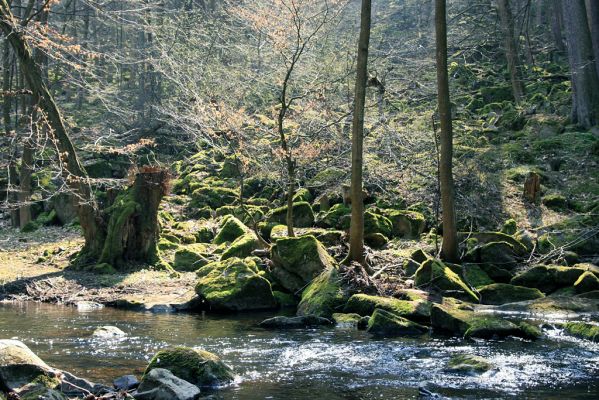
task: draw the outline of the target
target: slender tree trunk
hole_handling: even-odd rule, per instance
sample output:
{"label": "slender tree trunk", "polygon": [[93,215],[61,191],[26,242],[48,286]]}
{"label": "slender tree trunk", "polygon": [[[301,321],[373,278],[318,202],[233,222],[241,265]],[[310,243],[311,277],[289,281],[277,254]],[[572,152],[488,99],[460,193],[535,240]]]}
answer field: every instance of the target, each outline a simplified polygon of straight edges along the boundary
{"label": "slender tree trunk", "polygon": [[551,22],[551,27],[554,43],[558,51],[562,53],[566,50],[565,49],[563,34],[563,17],[561,3],[562,0],[551,0],[552,13]]}
{"label": "slender tree trunk", "polygon": [[19,183],[19,213],[20,227],[24,228],[32,219],[31,203],[30,205],[32,190],[31,179],[33,171],[35,144],[37,140],[37,113],[35,110],[36,105],[33,104],[31,116],[31,132],[25,139],[23,143],[23,151],[21,159],[21,165]]}
{"label": "slender tree trunk", "polygon": [[436,0],[436,50],[438,93],[438,104],[441,130],[440,141],[440,181],[443,218],[443,231],[442,254],[443,259],[452,262],[459,261],[454,199],[454,185],[452,169],[453,143],[453,138],[447,60],[447,37],[446,14],[446,0]]}
{"label": "slender tree trunk", "polygon": [[514,24],[511,6],[509,0],[497,0],[498,13],[500,17],[503,34],[505,42],[505,52],[508,68],[510,75],[513,97],[518,104],[522,99],[524,94],[524,90],[520,74],[520,63],[518,53],[518,49],[514,34]]}
{"label": "slender tree trunk", "polygon": [[368,59],[371,23],[371,0],[362,0],[360,33],[358,49],[357,71],[352,129],[352,158],[351,195],[352,204],[350,230],[350,248],[347,260],[364,264],[364,221],[363,176],[363,138],[366,90],[368,73]]}
{"label": "slender tree trunk", "polygon": [[586,128],[596,125],[599,121],[599,80],[595,64],[593,51],[585,4],[585,0],[562,0],[563,12],[566,31],[567,44],[571,73],[573,100],[572,121]]}
{"label": "slender tree trunk", "polygon": [[590,30],[594,57],[596,69],[599,77],[599,1],[595,0],[587,0],[586,4],[588,19]]}
{"label": "slender tree trunk", "polygon": [[[9,160],[8,171],[9,185],[7,185],[7,201],[16,208],[11,208],[10,213],[11,226],[15,228],[19,228],[19,213],[16,207],[18,196],[14,189],[16,186],[18,178],[16,163],[16,140],[11,140],[11,145],[9,151]],[[10,51],[10,44],[5,39],[3,51],[3,81],[2,88],[5,93],[11,90],[11,75],[13,70],[12,59],[12,55]],[[10,139],[14,132],[12,128],[11,112],[12,98],[7,96],[3,100],[3,119],[6,138]]]}

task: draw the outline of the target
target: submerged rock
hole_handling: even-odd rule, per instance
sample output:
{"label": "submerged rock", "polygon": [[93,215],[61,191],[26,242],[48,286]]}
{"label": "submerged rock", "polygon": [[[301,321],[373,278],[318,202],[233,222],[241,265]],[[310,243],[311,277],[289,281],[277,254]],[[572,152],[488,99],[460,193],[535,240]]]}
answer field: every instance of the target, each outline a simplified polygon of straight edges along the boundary
{"label": "submerged rock", "polygon": [[417,336],[428,332],[429,328],[401,317],[391,312],[380,309],[376,309],[369,320],[367,331],[372,334],[378,336]]}
{"label": "submerged rock", "polygon": [[[168,370],[177,377],[200,387],[226,384],[234,379],[233,370],[216,355],[204,350],[185,347],[175,347],[160,351],[153,357],[145,371],[142,383],[146,380],[146,376],[153,370],[157,368]],[[139,387],[141,392],[142,386]]]}
{"label": "submerged rock", "polygon": [[195,385],[176,376],[167,369],[156,368],[145,374],[137,392],[134,396],[136,400],[194,400],[200,397],[200,389]]}
{"label": "submerged rock", "polygon": [[197,271],[198,279],[195,289],[197,294],[207,305],[211,309],[218,311],[237,311],[273,309],[278,306],[273,294],[270,282],[263,277],[254,261],[250,258],[243,259],[237,258],[231,258],[226,260],[208,264]]}
{"label": "submerged rock", "polygon": [[344,327],[354,327],[360,329],[365,329],[368,323],[369,317],[364,317],[358,314],[352,313],[333,313],[332,317],[337,326]]}
{"label": "submerged rock", "polygon": [[388,297],[374,296],[363,294],[357,294],[350,297],[344,309],[345,313],[356,313],[363,316],[367,316],[372,315],[376,308],[391,312],[402,317],[418,322],[427,323],[430,321],[430,317],[431,303],[427,301],[421,300],[408,301]]}
{"label": "submerged rock", "polygon": [[532,300],[545,297],[543,293],[538,289],[499,283],[485,286],[478,289],[481,299],[482,304],[498,305],[521,301]]}
{"label": "submerged rock", "polygon": [[125,375],[118,378],[113,381],[113,387],[117,390],[123,390],[127,391],[138,387],[140,383],[136,376],[132,375]]}
{"label": "submerged rock", "polygon": [[289,317],[279,316],[262,321],[259,326],[266,329],[300,329],[313,327],[334,325],[332,321],[328,319],[311,315],[306,316]]}
{"label": "submerged rock", "polygon": [[340,310],[347,300],[347,296],[343,288],[343,284],[337,267],[330,267],[313,280],[303,292],[302,297],[297,310],[297,315],[300,316],[314,315],[320,317],[331,318],[332,314]]}
{"label": "submerged rock", "polygon": [[115,338],[122,337],[126,336],[126,333],[117,327],[113,326],[103,326],[95,329],[93,333],[94,338],[95,337],[102,338]]}
{"label": "submerged rock", "polygon": [[493,368],[492,364],[487,360],[481,357],[476,356],[467,354],[460,354],[451,357],[447,364],[445,370],[449,372],[465,374],[470,375],[474,375],[481,374],[490,370]]}
{"label": "submerged rock", "polygon": [[58,371],[49,366],[35,354],[24,344],[17,340],[11,340],[5,339],[0,341],[0,387],[10,390],[14,390],[38,379],[54,379],[57,375]]}

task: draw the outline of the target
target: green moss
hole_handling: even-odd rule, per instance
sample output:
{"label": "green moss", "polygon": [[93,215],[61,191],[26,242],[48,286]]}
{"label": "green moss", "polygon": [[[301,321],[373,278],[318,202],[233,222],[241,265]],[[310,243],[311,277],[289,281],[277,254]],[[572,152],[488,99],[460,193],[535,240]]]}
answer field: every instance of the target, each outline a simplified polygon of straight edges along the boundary
{"label": "green moss", "polygon": [[532,288],[536,288],[545,293],[549,293],[559,288],[572,286],[586,270],[584,268],[580,268],[557,266],[548,266],[543,265],[536,266],[514,277],[510,282],[512,285],[523,286]]}
{"label": "green moss", "polygon": [[255,310],[272,309],[277,307],[270,283],[260,275],[256,263],[250,258],[243,259],[237,258],[230,258],[222,261],[209,263],[197,271],[198,281],[195,288],[196,292],[209,308],[216,311],[232,311]]}
{"label": "green moss", "polygon": [[569,322],[563,325],[565,331],[574,336],[577,337],[594,342],[599,342],[599,326],[587,323],[577,322]]}
{"label": "green moss", "polygon": [[355,313],[364,316],[370,316],[376,309],[380,309],[388,311],[408,319],[423,323],[427,323],[430,318],[431,303],[423,300],[411,300],[413,301],[395,299],[395,298],[366,295],[367,294],[357,294],[350,297],[343,311],[347,313]]}
{"label": "green moss", "polygon": [[190,204],[194,207],[208,206],[213,209],[216,209],[234,202],[239,196],[238,192],[232,189],[221,187],[203,186],[194,190],[191,194],[192,201]]}
{"label": "green moss", "polygon": [[568,208],[568,201],[564,196],[560,194],[553,193],[543,196],[542,200],[542,204],[544,204],[547,208],[558,211],[562,211]]}
{"label": "green moss", "polygon": [[313,315],[318,317],[331,318],[332,314],[340,310],[347,299],[346,294],[342,286],[342,280],[336,267],[330,267],[324,271],[309,284],[307,288],[303,291],[301,300],[298,306],[297,314],[301,316]]}
{"label": "green moss", "polygon": [[181,248],[175,252],[174,259],[174,269],[178,271],[195,271],[201,267],[209,263],[209,261],[201,254],[206,250],[204,246],[190,245]]}
{"label": "green moss", "polygon": [[40,228],[40,224],[36,221],[30,221],[27,223],[22,227],[21,228],[21,232],[28,233],[34,232]]}
{"label": "green moss", "polygon": [[253,251],[260,248],[260,243],[256,235],[252,232],[248,232],[235,240],[231,244],[221,255],[221,261],[229,258],[236,257],[241,258],[251,256]]}
{"label": "green moss", "polygon": [[384,216],[369,210],[364,213],[364,231],[365,235],[369,235],[378,233],[383,235],[386,237],[391,237],[393,233],[393,224],[390,219]]}
{"label": "green moss", "polygon": [[297,306],[298,302],[295,297],[291,294],[278,291],[273,291],[273,294],[280,308],[294,308]]}
{"label": "green moss", "polygon": [[145,370],[144,375],[149,373],[153,368],[161,368],[169,370],[174,375],[195,385],[200,386],[212,386],[227,383],[234,379],[233,371],[214,354],[203,350],[184,347],[175,347],[160,351],[154,356]]}
{"label": "green moss", "polygon": [[47,226],[52,225],[59,225],[60,221],[55,210],[53,209],[52,211],[46,212],[41,213],[36,219],[36,222],[41,225]]}
{"label": "green moss", "polygon": [[387,337],[394,336],[417,336],[422,335],[428,332],[428,328],[424,326],[411,321],[388,311],[380,309],[376,309],[369,320],[367,331],[372,334],[378,336],[383,336]]}
{"label": "green moss", "polygon": [[493,284],[482,287],[478,289],[481,299],[481,304],[486,304],[497,305],[514,302],[532,300],[544,297],[544,294],[536,288],[530,288],[498,283],[500,284]]}
{"label": "green moss", "polygon": [[416,271],[415,278],[415,284],[417,287],[432,286],[444,291],[448,296],[459,297],[467,301],[478,302],[478,297],[462,280],[459,276],[440,260],[435,260],[431,259],[422,263],[421,267]]}
{"label": "green moss", "polygon": [[513,219],[508,219],[503,225],[501,230],[501,234],[502,233],[509,235],[514,235],[517,231],[517,222]]}
{"label": "green moss", "polygon": [[214,244],[222,244],[228,242],[233,242],[238,238],[251,232],[248,227],[244,225],[241,221],[233,216],[226,216],[222,221],[220,230],[214,239]]}
{"label": "green moss", "polygon": [[490,370],[494,367],[484,358],[471,355],[467,354],[459,354],[451,357],[447,364],[446,370],[450,372],[461,373],[470,375],[475,374],[481,374]]}
{"label": "green moss", "polygon": [[372,248],[376,249],[380,249],[387,245],[389,241],[389,240],[386,236],[381,233],[370,233],[372,234],[367,234],[364,238],[365,243]]}
{"label": "green moss", "polygon": [[305,188],[302,188],[298,190],[297,191],[293,197],[293,201],[294,203],[301,202],[311,202],[313,199],[313,197],[309,190]]}
{"label": "green moss", "polygon": [[343,204],[335,204],[327,211],[319,215],[319,225],[332,228],[346,230],[344,229],[349,229],[351,209]]}
{"label": "green moss", "polygon": [[594,291],[599,290],[599,278],[594,274],[588,271],[582,274],[577,280],[574,284],[575,291],[579,294]]}
{"label": "green moss", "polygon": [[[309,227],[314,224],[315,218],[312,208],[309,202],[301,201],[299,202],[293,203],[293,223],[295,227]],[[281,224],[286,224],[287,205],[272,210],[268,213],[267,218],[269,222],[277,222]]]}
{"label": "green moss", "polygon": [[480,91],[482,98],[483,102],[486,104],[497,102],[512,101],[513,97],[511,89],[509,86],[491,86],[489,87],[483,87]]}
{"label": "green moss", "polygon": [[140,206],[133,198],[133,191],[128,189],[117,196],[116,200],[113,204],[106,212],[110,215],[104,246],[100,257],[99,262],[114,265],[122,259],[124,249],[122,236],[125,231],[124,227],[132,215],[140,211]]}
{"label": "green moss", "polygon": [[107,275],[116,274],[117,272],[115,268],[111,265],[107,263],[101,263],[94,265],[89,271],[94,273]]}
{"label": "green moss", "polygon": [[479,265],[475,264],[464,264],[462,273],[464,281],[472,287],[477,288],[495,283],[489,276]]}
{"label": "green moss", "polygon": [[352,313],[335,313],[331,316],[337,325],[344,325],[357,326],[361,322],[363,317],[361,315]]}

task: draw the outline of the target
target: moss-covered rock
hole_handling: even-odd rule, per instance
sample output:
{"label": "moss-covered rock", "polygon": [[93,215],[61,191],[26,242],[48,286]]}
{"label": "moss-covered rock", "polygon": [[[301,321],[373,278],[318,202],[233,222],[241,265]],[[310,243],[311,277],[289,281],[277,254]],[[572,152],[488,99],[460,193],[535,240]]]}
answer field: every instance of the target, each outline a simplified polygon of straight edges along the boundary
{"label": "moss-covered rock", "polygon": [[54,388],[50,388],[43,384],[38,384],[33,383],[25,386],[19,390],[19,400],[37,400],[41,399],[46,400],[68,400],[67,396],[61,392],[55,389],[61,384],[54,386]]}
{"label": "moss-covered rock", "polygon": [[347,300],[347,295],[344,289],[342,280],[336,267],[330,267],[324,271],[310,283],[302,293],[302,297],[297,310],[297,315],[300,316],[312,315],[327,318],[331,318],[334,313],[339,311]]}
{"label": "moss-covered rock", "polygon": [[599,278],[594,274],[588,271],[582,274],[577,280],[574,284],[575,291],[579,294],[594,291],[599,290]]}
{"label": "moss-covered rock", "polygon": [[334,313],[332,316],[333,321],[339,326],[344,326],[355,327],[357,328],[362,322],[364,317],[358,314],[352,313]]}
{"label": "moss-covered rock", "polygon": [[57,372],[50,367],[27,347],[26,345],[19,341],[4,339],[0,341],[0,388],[4,389],[13,390],[17,389],[33,381],[45,379],[52,379],[56,376]]}
{"label": "moss-covered rock", "polygon": [[294,308],[298,305],[298,301],[295,296],[291,295],[293,294],[286,293],[279,291],[273,291],[273,294],[277,303],[280,308]]}
{"label": "moss-covered rock", "polygon": [[380,214],[376,213],[371,210],[369,210],[364,213],[364,232],[365,236],[376,234],[381,234],[388,238],[392,236],[393,230],[393,225],[391,221],[386,217]]}
{"label": "moss-covered rock", "polygon": [[297,190],[294,196],[293,197],[293,201],[294,203],[299,202],[311,202],[313,199],[313,197],[309,190],[305,188],[300,188],[302,189]]}
{"label": "moss-covered rock", "polygon": [[400,210],[389,210],[385,212],[385,216],[392,222],[392,236],[396,237],[412,239],[418,239],[424,230],[426,225],[426,221],[424,215],[416,211]]}
{"label": "moss-covered rock", "polygon": [[517,222],[513,219],[508,219],[503,225],[501,229],[501,233],[508,235],[512,235],[516,234],[518,228],[517,227]]}
{"label": "moss-covered rock", "polygon": [[429,329],[424,326],[411,321],[396,314],[382,309],[376,309],[369,320],[367,331],[372,334],[378,336],[383,336],[387,337],[394,336],[418,336],[427,333]]}
{"label": "moss-covered rock", "polygon": [[250,229],[246,226],[238,219],[231,215],[229,215],[224,217],[221,223],[221,227],[214,239],[214,244],[222,244],[228,242],[232,242],[242,236],[246,234],[251,233]]}
{"label": "moss-covered rock", "polygon": [[255,221],[260,221],[264,216],[264,212],[262,207],[251,205],[246,205],[244,206],[225,206],[221,207],[216,210],[216,215],[218,216],[233,215],[245,224],[251,224]]}
{"label": "moss-covered rock", "polygon": [[373,296],[365,294],[356,294],[351,296],[344,308],[344,313],[355,313],[364,316],[372,315],[376,308],[388,311],[410,320],[422,323],[429,323],[430,317],[431,303],[422,299],[414,300],[401,300],[389,297]]}
{"label": "moss-covered rock", "polygon": [[467,354],[459,354],[451,357],[447,364],[445,370],[449,372],[470,375],[476,375],[481,374],[490,370],[493,368],[492,364],[487,360],[481,357]]}
{"label": "moss-covered rock", "polygon": [[271,259],[273,263],[272,274],[281,286],[292,293],[296,293],[310,283],[313,279],[324,271],[335,266],[335,260],[329,255],[324,247],[314,236],[309,235],[305,236],[292,238],[284,238],[277,240],[271,249]]}
{"label": "moss-covered rock", "polygon": [[327,211],[320,214],[318,220],[318,225],[328,228],[333,228],[338,229],[345,230],[349,229],[350,224],[350,220],[351,208],[343,204],[335,204]]}
{"label": "moss-covered rock", "polygon": [[482,304],[498,305],[503,304],[521,301],[532,300],[544,297],[544,295],[539,289],[512,285],[508,284],[498,283],[485,286],[478,289]]}
{"label": "moss-covered rock", "polygon": [[[301,236],[312,235],[319,241],[325,245],[330,246],[334,246],[340,244],[344,233],[342,231],[318,228],[295,228],[294,232],[297,237]],[[270,234],[270,238],[273,242],[279,239],[288,237],[288,230],[286,225],[279,224],[272,227]]]}
{"label": "moss-covered rock", "polygon": [[483,286],[488,285],[495,283],[495,281],[489,277],[489,276],[479,265],[475,264],[463,264],[463,270],[462,275],[463,279],[470,287],[479,288]]}
{"label": "moss-covered rock", "polygon": [[513,245],[507,242],[501,241],[496,242],[491,242],[478,245],[467,253],[466,259],[476,263],[495,265],[508,270],[513,269],[517,264],[517,255]]}
{"label": "moss-covered rock", "polygon": [[502,268],[500,268],[492,264],[482,264],[478,266],[487,274],[489,278],[498,283],[509,283],[514,276],[513,273]]}
{"label": "moss-covered rock", "polygon": [[150,362],[145,371],[144,375],[156,368],[166,369],[179,378],[200,387],[213,386],[227,383],[234,380],[233,370],[227,365],[216,355],[204,350],[185,347],[174,347],[157,352]]}
{"label": "moss-covered rock", "polygon": [[[315,217],[310,203],[303,201],[293,203],[293,221],[294,227],[309,227],[314,225]],[[267,215],[268,222],[276,222],[282,224],[286,224],[287,205],[271,210]]]}
{"label": "moss-covered rock", "polygon": [[540,265],[532,268],[516,276],[509,282],[513,285],[529,287],[538,289],[545,293],[550,293],[560,288],[573,286],[580,276],[587,271],[583,268],[556,266],[550,266]]}
{"label": "moss-covered rock", "polygon": [[365,236],[364,239],[365,243],[372,248],[376,249],[380,249],[387,245],[388,244],[389,240],[386,236],[381,233],[373,233]]}
{"label": "moss-covered rock", "polygon": [[555,193],[544,195],[541,201],[547,208],[557,211],[562,211],[568,209],[568,201],[563,195]]}
{"label": "moss-covered rock", "polygon": [[408,258],[404,260],[403,264],[403,268],[405,272],[405,275],[409,277],[413,276],[423,262],[427,260],[430,256],[420,249],[416,249],[418,250],[413,251]]}
{"label": "moss-covered rock", "polygon": [[599,342],[599,325],[595,325],[587,323],[579,322],[568,322],[563,325],[564,330],[571,335],[580,338],[594,342]]}
{"label": "moss-covered rock", "polygon": [[414,282],[417,287],[432,286],[442,291],[447,296],[454,297],[473,302],[478,302],[478,297],[463,281],[455,272],[440,260],[429,259],[424,262],[416,272]]}
{"label": "moss-covered rock", "polygon": [[221,260],[223,260],[234,257],[242,258],[251,256],[253,251],[257,249],[261,248],[261,244],[258,238],[254,232],[249,232],[239,237],[234,241],[231,244],[221,255]]}
{"label": "moss-covered rock", "polygon": [[232,189],[223,187],[201,186],[194,190],[191,194],[191,201],[190,205],[194,207],[199,208],[206,206],[210,207],[212,209],[216,209],[234,202],[239,196],[238,192]]}
{"label": "moss-covered rock", "polygon": [[270,282],[261,275],[254,261],[250,258],[243,259],[235,258],[225,260],[208,264],[197,271],[198,279],[195,290],[207,308],[217,311],[237,311],[273,309],[277,307],[277,303],[272,291]]}
{"label": "moss-covered rock", "polygon": [[174,258],[173,268],[178,271],[195,271],[201,267],[209,263],[209,260],[201,254],[206,250],[204,246],[200,245],[189,245],[184,247],[180,247],[175,253]]}

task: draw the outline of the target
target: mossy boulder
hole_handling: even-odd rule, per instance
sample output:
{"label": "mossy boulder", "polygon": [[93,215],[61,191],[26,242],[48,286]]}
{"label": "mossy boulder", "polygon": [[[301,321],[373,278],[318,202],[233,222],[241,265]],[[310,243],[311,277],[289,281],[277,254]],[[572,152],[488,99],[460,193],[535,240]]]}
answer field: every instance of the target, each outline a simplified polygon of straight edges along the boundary
{"label": "mossy boulder", "polygon": [[302,297],[297,309],[297,315],[300,316],[312,315],[320,317],[331,318],[334,313],[339,311],[347,300],[347,295],[337,267],[329,267],[311,282],[302,293]]}
{"label": "mossy boulder", "polygon": [[382,336],[386,337],[397,336],[417,336],[422,335],[428,332],[429,328],[411,321],[396,314],[382,309],[376,309],[368,321],[368,326],[367,331],[376,336]]}
{"label": "mossy boulder", "polygon": [[233,370],[216,355],[207,351],[199,349],[184,347],[174,347],[157,352],[152,359],[144,372],[144,376],[156,368],[166,369],[179,378],[200,387],[214,386],[230,382],[234,379]]}
{"label": "mossy boulder", "polygon": [[251,205],[247,205],[243,206],[225,206],[221,207],[216,210],[216,215],[218,216],[233,215],[245,224],[250,224],[254,221],[259,221],[263,218],[264,214],[262,207],[255,206]]}
{"label": "mossy boulder", "polygon": [[273,291],[273,294],[277,303],[280,308],[294,308],[298,305],[298,301],[295,296],[292,295],[292,294],[279,291]]}
{"label": "mossy boulder", "polygon": [[300,188],[302,189],[297,190],[294,196],[293,197],[293,201],[294,203],[299,202],[311,202],[313,199],[313,197],[309,190],[305,188]]}
{"label": "mossy boulder", "polygon": [[563,325],[564,330],[571,335],[576,337],[594,342],[599,342],[599,325],[595,325],[587,323],[579,322],[568,322]]}
{"label": "mossy boulder", "polygon": [[498,267],[492,264],[479,264],[480,269],[484,271],[490,279],[498,283],[509,283],[514,276],[514,273]]}
{"label": "mossy boulder", "polygon": [[373,233],[365,236],[364,239],[365,243],[372,248],[376,249],[380,249],[387,245],[389,241],[389,239],[384,235],[380,233]]}
{"label": "mossy boulder", "polygon": [[273,263],[272,273],[274,277],[281,286],[292,293],[296,293],[308,285],[313,279],[324,271],[335,266],[335,261],[327,252],[323,245],[312,235],[291,238],[282,238],[276,241],[271,248],[271,259]]}
{"label": "mossy boulder", "polygon": [[481,374],[490,370],[493,368],[492,364],[487,360],[481,357],[468,354],[459,354],[451,357],[445,369],[448,372],[470,375],[476,375]]}
{"label": "mossy boulder", "polygon": [[560,288],[573,286],[576,282],[587,270],[583,268],[559,266],[553,266],[540,265],[532,268],[516,276],[509,282],[513,285],[536,288],[545,293],[550,293]]}
{"label": "mossy boulder", "polygon": [[318,225],[327,228],[333,228],[338,229],[345,230],[349,229],[350,224],[350,220],[351,208],[343,204],[335,204],[327,211],[319,214]]}
{"label": "mossy boulder", "polygon": [[594,274],[588,271],[582,274],[577,280],[574,284],[575,291],[579,294],[599,290],[599,278]]}
{"label": "mossy boulder", "polygon": [[384,215],[392,222],[392,236],[396,237],[412,239],[418,239],[424,230],[426,225],[426,221],[424,215],[416,211],[400,210],[387,210]]}
{"label": "mossy boulder", "polygon": [[348,301],[343,311],[346,313],[355,313],[364,316],[372,315],[375,310],[380,309],[391,312],[407,319],[422,323],[428,323],[430,319],[430,312],[432,304],[424,300],[401,300],[389,297],[373,296],[365,294],[354,294]]}
{"label": "mossy boulder", "polygon": [[332,316],[333,321],[339,326],[353,327],[360,328],[364,321],[364,317],[358,314],[352,313],[334,313]]}
{"label": "mossy boulder", "polygon": [[23,343],[17,340],[2,339],[0,342],[0,388],[4,389],[13,390],[17,389],[35,380],[52,379],[56,377],[57,372],[49,366],[35,354]]}
{"label": "mossy boulder", "polygon": [[391,221],[386,217],[371,210],[367,210],[364,214],[364,232],[365,236],[376,234],[381,234],[388,238],[392,236],[393,230],[393,225]]}
{"label": "mossy boulder", "polygon": [[568,207],[568,202],[566,198],[560,194],[553,193],[543,196],[541,201],[546,207],[552,210],[559,211],[565,211]]}
{"label": "mossy boulder", "polygon": [[174,258],[173,268],[178,271],[195,271],[201,267],[209,263],[208,259],[201,254],[206,250],[204,246],[200,245],[189,245],[184,247],[180,247],[175,253]]}
{"label": "mossy boulder", "polygon": [[191,194],[191,201],[190,205],[197,208],[207,206],[213,209],[216,209],[234,202],[239,196],[237,191],[229,188],[221,187],[203,186],[194,190]]}
{"label": "mossy boulder", "polygon": [[[303,201],[293,203],[293,221],[294,227],[309,227],[314,225],[315,217],[310,203]],[[271,210],[266,217],[269,222],[276,222],[282,224],[286,224],[287,205]]]}
{"label": "mossy boulder", "polygon": [[478,288],[495,283],[495,282],[479,265],[475,264],[464,264],[463,269],[462,276],[464,281],[471,287]]}
{"label": "mossy boulder", "polygon": [[[317,238],[318,241],[328,246],[334,246],[340,244],[344,233],[342,231],[318,228],[295,228],[294,230],[297,237],[302,236],[311,235]],[[270,238],[273,242],[279,239],[288,237],[288,230],[286,225],[279,224],[272,227],[270,234]]]}
{"label": "mossy boulder", "polygon": [[237,311],[273,309],[277,307],[277,303],[272,291],[270,282],[263,277],[254,261],[250,258],[243,259],[237,258],[230,258],[225,260],[208,264],[197,271],[198,279],[195,290],[207,309],[218,311]]}
{"label": "mossy boulder", "polygon": [[221,223],[221,227],[213,241],[216,244],[222,244],[228,242],[233,242],[238,238],[248,233],[251,233],[250,229],[245,225],[238,219],[231,215],[229,215],[224,217]]}
{"label": "mossy boulder", "polygon": [[507,270],[513,269],[518,264],[516,251],[514,248],[513,244],[503,241],[499,241],[495,242],[492,242],[480,244],[468,252],[466,259],[475,263],[484,264],[490,264],[495,265]]}
{"label": "mossy boulder", "polygon": [[413,276],[423,262],[427,260],[430,256],[420,249],[417,249],[410,254],[409,258],[405,259],[403,263],[403,268],[405,272],[405,275],[409,277]]}
{"label": "mossy boulder", "polygon": [[502,318],[485,314],[481,314],[459,307],[454,304],[437,304],[432,306],[431,315],[431,324],[435,332],[447,333],[468,338],[481,338],[488,339],[498,337],[498,338],[511,336],[520,337],[526,339],[536,339],[539,332],[527,325],[513,323]]}
{"label": "mossy boulder", "polygon": [[458,274],[440,260],[429,259],[425,261],[415,273],[414,282],[417,287],[432,286],[442,291],[444,295],[478,303],[478,297],[463,281]]}
{"label": "mossy boulder", "polygon": [[498,305],[515,302],[532,300],[544,297],[544,294],[539,290],[535,288],[531,288],[501,283],[497,283],[484,286],[478,289],[482,304]]}
{"label": "mossy boulder", "polygon": [[235,257],[242,258],[251,256],[253,251],[262,247],[260,242],[258,238],[254,232],[249,232],[239,237],[234,241],[231,244],[221,255],[221,260],[225,260],[229,258]]}
{"label": "mossy boulder", "polygon": [[43,384],[37,384],[33,383],[25,386],[19,390],[19,400],[37,400],[41,399],[46,400],[68,400],[68,397],[61,392],[56,390],[60,384],[56,385],[54,388],[50,388]]}

